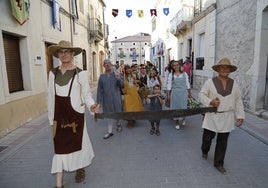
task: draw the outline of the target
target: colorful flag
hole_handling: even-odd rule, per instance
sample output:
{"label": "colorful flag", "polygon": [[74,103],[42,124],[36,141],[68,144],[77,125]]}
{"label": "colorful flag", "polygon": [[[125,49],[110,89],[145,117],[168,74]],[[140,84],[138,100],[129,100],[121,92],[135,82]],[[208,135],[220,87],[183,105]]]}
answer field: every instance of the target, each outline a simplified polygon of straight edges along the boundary
{"label": "colorful flag", "polygon": [[54,0],[52,2],[52,19],[53,27],[59,29],[57,30],[61,31],[61,26],[60,11],[60,7],[59,3]]}
{"label": "colorful flag", "polygon": [[132,15],[132,10],[126,10],[126,15],[129,19]]}
{"label": "colorful flag", "polygon": [[143,10],[138,10],[138,17],[141,18],[145,15],[144,14]]}
{"label": "colorful flag", "polygon": [[119,10],[117,9],[112,9],[112,14],[114,17],[118,16]]}
{"label": "colorful flag", "polygon": [[157,16],[157,12],[156,9],[150,9],[151,16]]}
{"label": "colorful flag", "polygon": [[21,25],[22,25],[27,21],[28,17],[26,7],[25,1],[23,0],[10,0],[11,4],[12,12],[12,14],[16,21]]}
{"label": "colorful flag", "polygon": [[169,14],[169,8],[163,8],[163,11],[166,16]]}

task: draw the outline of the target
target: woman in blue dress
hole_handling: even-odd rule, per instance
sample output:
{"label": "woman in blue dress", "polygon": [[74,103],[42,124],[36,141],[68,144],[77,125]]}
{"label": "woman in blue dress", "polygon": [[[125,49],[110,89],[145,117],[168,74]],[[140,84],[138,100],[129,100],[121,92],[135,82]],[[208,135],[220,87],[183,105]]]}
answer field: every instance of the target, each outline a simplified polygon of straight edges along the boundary
{"label": "woman in blue dress", "polygon": [[[187,98],[191,98],[191,90],[188,76],[183,70],[182,64],[178,61],[174,61],[172,66],[173,70],[172,73],[170,73],[168,77],[167,90],[167,98],[170,99],[170,105],[171,109],[187,109]],[[178,118],[174,118],[176,126],[175,129],[180,129],[180,119]],[[181,120],[181,125],[185,125],[186,124],[184,116]]]}

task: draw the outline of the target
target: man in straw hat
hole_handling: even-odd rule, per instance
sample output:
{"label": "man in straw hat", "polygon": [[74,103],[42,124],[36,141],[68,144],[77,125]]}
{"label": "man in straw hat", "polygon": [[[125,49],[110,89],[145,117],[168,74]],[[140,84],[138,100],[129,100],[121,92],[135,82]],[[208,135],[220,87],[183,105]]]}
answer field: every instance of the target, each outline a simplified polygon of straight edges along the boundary
{"label": "man in straw hat", "polygon": [[82,182],[85,178],[85,172],[84,167],[89,165],[94,157],[94,153],[92,147],[87,131],[84,115],[86,106],[93,113],[98,112],[99,107],[93,100],[88,80],[87,73],[74,65],[73,61],[73,57],[81,53],[82,49],[78,47],[73,47],[71,43],[67,41],[60,41],[59,44],[50,46],[48,49],[50,53],[61,61],[61,65],[53,69],[49,72],[48,91],[48,115],[49,121],[52,126],[55,155],[53,157],[51,173],[56,173],[56,187],[63,187],[63,170],[68,171],[76,171],[76,183]]}
{"label": "man in straw hat", "polygon": [[206,159],[208,155],[210,148],[212,140],[217,133],[217,139],[214,158],[214,166],[223,174],[227,174],[225,168],[223,167],[224,163],[225,153],[226,152],[229,133],[234,129],[235,125],[235,117],[236,119],[237,126],[241,126],[245,117],[243,105],[240,90],[238,84],[232,79],[229,76],[230,73],[236,71],[237,67],[231,64],[230,60],[227,58],[222,58],[217,65],[216,63],[212,68],[214,71],[218,72],[218,76],[215,77],[206,81],[201,90],[199,94],[199,98],[202,103],[206,106],[210,106],[217,107],[217,113],[206,113],[202,125],[203,131],[202,144],[201,148],[202,152],[202,157]]}

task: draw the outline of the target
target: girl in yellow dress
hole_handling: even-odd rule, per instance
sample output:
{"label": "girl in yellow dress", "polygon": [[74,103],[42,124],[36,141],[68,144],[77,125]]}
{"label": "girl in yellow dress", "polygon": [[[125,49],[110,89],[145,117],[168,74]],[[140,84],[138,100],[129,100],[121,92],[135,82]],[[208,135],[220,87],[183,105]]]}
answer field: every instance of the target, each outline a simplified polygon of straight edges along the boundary
{"label": "girl in yellow dress", "polygon": [[[125,65],[125,69],[124,88],[124,111],[126,112],[130,112],[143,111],[144,109],[143,104],[140,97],[138,93],[138,85],[140,81],[138,79],[135,74],[132,74],[131,69],[129,65]],[[129,128],[132,127],[135,122],[134,120],[128,120],[128,125],[127,125]]]}

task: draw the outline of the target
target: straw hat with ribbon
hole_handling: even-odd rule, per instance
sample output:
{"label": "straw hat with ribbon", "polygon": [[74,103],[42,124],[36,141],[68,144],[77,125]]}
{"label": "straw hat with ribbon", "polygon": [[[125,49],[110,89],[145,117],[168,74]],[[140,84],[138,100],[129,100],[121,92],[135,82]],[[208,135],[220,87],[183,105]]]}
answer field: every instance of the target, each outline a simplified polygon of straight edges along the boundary
{"label": "straw hat with ribbon", "polygon": [[222,58],[218,63],[218,64],[213,65],[212,68],[214,70],[217,72],[219,72],[219,67],[222,66],[228,66],[230,68],[230,72],[233,72],[237,70],[237,67],[234,65],[232,65],[229,59],[225,57],[226,58]]}
{"label": "straw hat with ribbon", "polygon": [[73,53],[74,51],[74,54],[75,56],[81,53],[82,51],[83,50],[79,47],[73,47],[73,46],[69,41],[65,41],[64,40],[60,41],[57,45],[52,45],[48,47],[48,49],[49,53],[50,53],[54,56],[58,58],[58,51],[62,49],[70,49]]}

